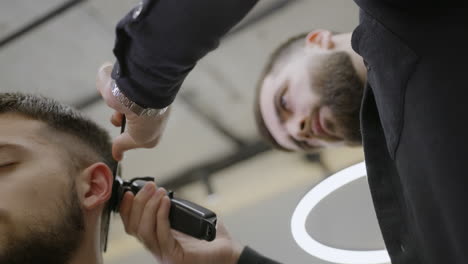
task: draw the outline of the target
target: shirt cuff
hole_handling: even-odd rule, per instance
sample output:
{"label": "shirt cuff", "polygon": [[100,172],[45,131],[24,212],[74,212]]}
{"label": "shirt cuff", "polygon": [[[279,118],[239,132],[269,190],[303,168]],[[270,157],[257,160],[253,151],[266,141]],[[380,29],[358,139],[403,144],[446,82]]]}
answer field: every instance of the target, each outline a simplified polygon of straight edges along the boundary
{"label": "shirt cuff", "polygon": [[250,247],[245,247],[241,254],[241,255],[237,264],[280,264],[280,263],[265,257],[261,255]]}
{"label": "shirt cuff", "polygon": [[162,73],[158,79],[157,75],[150,75],[141,70],[135,65],[128,61],[127,60],[125,69],[122,68],[118,61],[114,65],[112,77],[116,82],[119,88],[126,97],[144,108],[153,108],[160,109],[169,106],[174,100],[178,91],[180,88],[185,77],[188,72],[178,79],[173,79],[169,80],[165,79]]}

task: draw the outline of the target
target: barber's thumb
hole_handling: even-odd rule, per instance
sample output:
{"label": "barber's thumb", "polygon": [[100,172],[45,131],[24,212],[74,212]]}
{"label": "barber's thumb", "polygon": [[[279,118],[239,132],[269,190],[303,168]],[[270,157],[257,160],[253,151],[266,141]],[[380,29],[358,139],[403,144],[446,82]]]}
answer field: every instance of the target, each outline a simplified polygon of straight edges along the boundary
{"label": "barber's thumb", "polygon": [[110,63],[108,62],[101,65],[101,66],[98,71],[98,73],[96,79],[96,86],[98,91],[101,91],[102,88],[107,85],[110,84],[111,74],[113,67],[114,66]]}
{"label": "barber's thumb", "polygon": [[111,122],[114,126],[118,127],[121,127],[123,122],[124,115],[121,113],[115,110],[111,117]]}
{"label": "barber's thumb", "polygon": [[115,160],[119,161],[122,160],[124,152],[128,150],[134,149],[138,147],[134,140],[133,139],[128,133],[129,132],[124,132],[126,133],[121,134],[114,139],[112,146],[112,154]]}
{"label": "barber's thumb", "polygon": [[105,63],[101,65],[98,71],[98,78],[105,79],[111,75],[113,67],[113,64],[109,62],[105,62]]}

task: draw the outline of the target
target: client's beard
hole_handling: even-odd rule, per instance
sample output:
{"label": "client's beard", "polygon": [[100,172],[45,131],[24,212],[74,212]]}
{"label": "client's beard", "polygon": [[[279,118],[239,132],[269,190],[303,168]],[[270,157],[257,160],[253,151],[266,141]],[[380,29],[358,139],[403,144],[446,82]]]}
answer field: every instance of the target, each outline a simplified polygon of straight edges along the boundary
{"label": "client's beard", "polygon": [[335,52],[326,59],[314,79],[315,83],[314,87],[318,87],[318,92],[321,97],[321,106],[326,106],[330,109],[337,123],[332,126],[344,135],[344,140],[349,144],[359,144],[363,141],[360,131],[360,109],[364,86],[352,64],[350,56],[345,52]]}
{"label": "client's beard", "polygon": [[[25,227],[28,231],[26,236],[22,239],[18,239],[13,236],[6,246],[5,250],[0,255],[0,263],[11,264],[64,264],[68,263],[82,241],[84,230],[84,220],[82,212],[78,202],[78,198],[74,187],[73,186],[70,198],[57,201],[60,203],[65,203],[63,210],[64,214],[56,214],[60,218],[56,225],[44,226],[46,223],[38,223],[36,225]],[[38,225],[42,226],[35,228]]]}

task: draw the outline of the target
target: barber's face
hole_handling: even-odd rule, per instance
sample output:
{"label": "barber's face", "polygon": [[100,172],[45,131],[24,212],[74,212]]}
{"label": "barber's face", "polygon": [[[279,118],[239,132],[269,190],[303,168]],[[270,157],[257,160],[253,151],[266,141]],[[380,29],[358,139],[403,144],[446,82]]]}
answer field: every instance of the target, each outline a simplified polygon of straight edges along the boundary
{"label": "barber's face", "polygon": [[69,172],[64,153],[47,140],[47,127],[42,122],[29,119],[16,114],[0,114],[0,263],[18,264],[35,263],[51,263],[64,264],[70,258],[70,254],[77,248],[83,231],[83,219],[76,195],[73,179]]}
{"label": "barber's face", "polygon": [[263,82],[259,98],[260,110],[267,129],[279,145],[289,150],[310,150],[333,145],[356,144],[360,142],[361,137],[359,131],[359,111],[363,87],[354,69],[348,54],[344,52],[334,52],[321,49],[310,49],[281,66],[278,70],[267,75]]}

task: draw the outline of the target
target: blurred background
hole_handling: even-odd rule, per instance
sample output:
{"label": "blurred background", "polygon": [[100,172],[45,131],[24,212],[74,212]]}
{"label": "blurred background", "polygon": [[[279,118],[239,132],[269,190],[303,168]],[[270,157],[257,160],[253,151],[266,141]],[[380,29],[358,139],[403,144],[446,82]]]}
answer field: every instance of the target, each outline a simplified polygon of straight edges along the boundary
{"label": "blurred background", "polygon": [[[258,138],[252,112],[254,91],[257,79],[267,58],[274,48],[290,36],[315,29],[323,28],[338,32],[351,32],[358,23],[358,10],[353,1],[345,0],[262,0],[245,19],[224,38],[219,48],[204,58],[186,80],[175,102],[170,120],[162,141],[156,149],[132,151],[126,154],[123,164],[123,173],[126,178],[141,176],[156,176],[157,184],[176,191],[177,196],[193,201],[214,210],[227,226],[232,236],[241,242],[276,260],[287,263],[333,263],[321,260],[303,251],[293,239],[290,226],[292,213],[303,196],[321,181],[335,172],[363,160],[361,148],[335,148],[312,155],[282,153],[267,146]],[[72,105],[84,112],[115,136],[120,130],[112,127],[109,121],[111,112],[101,100],[95,88],[95,77],[98,67],[105,61],[113,62],[114,27],[118,20],[138,4],[137,0],[2,0],[0,4],[0,91],[17,91],[42,94]],[[365,179],[361,178],[328,197],[313,215],[319,218],[307,220],[308,228],[322,243],[340,248],[363,250],[383,248]],[[106,264],[135,263],[155,263],[154,259],[133,239],[123,232],[119,217],[113,217],[111,229],[111,240],[105,258]]]}

